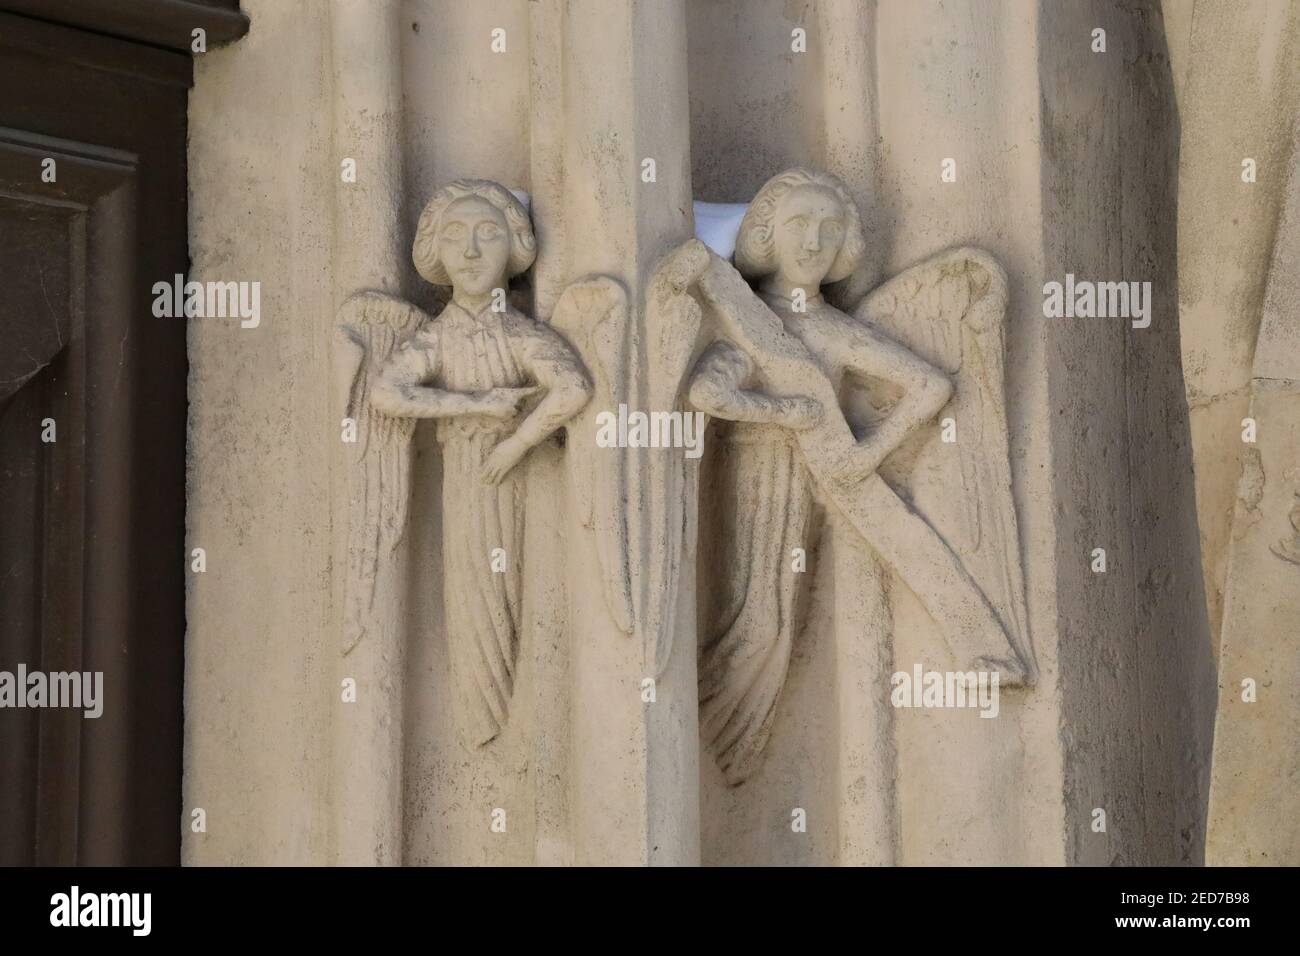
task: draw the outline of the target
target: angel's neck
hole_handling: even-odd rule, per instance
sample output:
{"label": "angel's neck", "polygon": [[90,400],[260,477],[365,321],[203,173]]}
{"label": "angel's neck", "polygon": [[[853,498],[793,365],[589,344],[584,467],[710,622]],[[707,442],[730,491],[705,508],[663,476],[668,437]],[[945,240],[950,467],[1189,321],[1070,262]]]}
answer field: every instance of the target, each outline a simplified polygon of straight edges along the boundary
{"label": "angel's neck", "polygon": [[481,294],[474,294],[457,290],[453,290],[452,302],[462,309],[472,317],[477,317],[491,304],[493,297],[492,291]]}
{"label": "angel's neck", "polygon": [[795,282],[778,272],[765,277],[761,281],[759,285],[760,291],[770,296],[793,302],[797,296],[801,296],[803,301],[809,305],[823,301],[819,286],[811,287]]}

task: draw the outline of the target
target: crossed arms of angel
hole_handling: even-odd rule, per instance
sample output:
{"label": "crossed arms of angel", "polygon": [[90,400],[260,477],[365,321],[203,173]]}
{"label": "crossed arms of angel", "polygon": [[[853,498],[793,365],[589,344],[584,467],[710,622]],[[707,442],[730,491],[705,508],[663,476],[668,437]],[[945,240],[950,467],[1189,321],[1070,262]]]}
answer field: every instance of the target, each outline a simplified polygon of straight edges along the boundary
{"label": "crossed arms of angel", "polygon": [[[845,453],[831,469],[831,476],[840,483],[852,484],[870,475],[916,429],[932,419],[948,402],[954,389],[951,380],[943,372],[896,343],[863,326],[853,327],[845,322],[845,336],[833,343],[836,363],[858,375],[879,379],[898,387],[903,394],[886,419]],[[743,350],[721,340],[709,347],[697,365],[688,396],[692,406],[713,416],[731,421],[770,422],[799,432],[818,425],[827,411],[817,399],[804,395],[782,396],[769,394],[750,387],[758,371],[752,358]]]}
{"label": "crossed arms of angel", "polygon": [[[864,324],[826,310],[802,338],[820,364],[889,383],[900,389],[903,396],[879,425],[839,456],[829,473],[835,481],[851,485],[874,473],[885,458],[919,427],[932,419],[950,401],[954,385],[945,373],[900,344]],[[742,348],[722,339],[709,347],[697,364],[688,395],[691,405],[717,418],[735,421],[774,423],[800,432],[818,426],[826,414],[838,414],[838,409],[828,412],[822,400],[806,395],[776,395],[751,387],[759,372],[753,358]],[[727,309],[726,275],[717,271],[730,268],[718,260],[701,275],[698,286],[705,299],[718,309]]]}
{"label": "crossed arms of angel", "polygon": [[512,433],[497,444],[484,461],[481,476],[486,483],[498,484],[529,450],[539,444],[584,406],[592,389],[580,361],[555,332],[522,316],[510,315],[506,326],[515,358],[533,384],[520,387],[500,386],[474,391],[456,391],[440,386],[442,350],[437,322],[429,322],[379,362],[369,394],[370,406],[385,415],[402,418],[445,418],[471,415],[507,422],[520,414],[523,402],[541,393],[542,397],[524,416]]}

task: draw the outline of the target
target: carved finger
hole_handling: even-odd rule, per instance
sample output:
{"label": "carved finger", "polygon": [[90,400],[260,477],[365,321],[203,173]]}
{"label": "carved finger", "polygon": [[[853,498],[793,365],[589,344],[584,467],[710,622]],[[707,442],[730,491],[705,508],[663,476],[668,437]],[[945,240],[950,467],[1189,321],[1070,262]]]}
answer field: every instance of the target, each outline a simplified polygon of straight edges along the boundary
{"label": "carved finger", "polygon": [[494,485],[499,483],[503,475],[500,463],[495,455],[490,455],[480,472],[481,480],[486,483]]}

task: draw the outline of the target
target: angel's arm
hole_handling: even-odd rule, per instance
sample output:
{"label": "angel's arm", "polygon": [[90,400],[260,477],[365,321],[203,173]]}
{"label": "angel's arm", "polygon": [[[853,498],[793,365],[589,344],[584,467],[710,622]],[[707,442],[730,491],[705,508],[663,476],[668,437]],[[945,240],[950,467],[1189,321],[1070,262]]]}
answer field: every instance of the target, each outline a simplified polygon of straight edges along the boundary
{"label": "angel's arm", "polygon": [[494,389],[483,392],[467,393],[445,390],[426,385],[439,371],[437,342],[429,330],[400,345],[382,366],[371,392],[371,405],[378,410],[394,417],[440,418],[471,414],[507,417],[514,413],[518,400],[523,397],[524,390]]}
{"label": "angel's arm", "polygon": [[512,437],[526,449],[536,446],[583,408],[593,392],[591,382],[577,355],[558,334],[546,326],[537,324],[532,326],[522,340],[519,355],[526,370],[545,392],[545,397],[521,422]]}
{"label": "angel's arm", "polygon": [[857,445],[859,453],[841,477],[858,478],[869,473],[919,427],[933,418],[950,400],[953,390],[952,382],[943,372],[898,343],[863,325],[853,324],[841,344],[841,359],[847,368],[859,374],[887,381],[901,389],[904,395],[881,424]]}
{"label": "angel's arm", "polygon": [[753,360],[741,349],[720,340],[709,347],[696,364],[687,397],[691,406],[716,418],[734,421],[774,423],[796,429],[806,428],[816,423],[822,414],[820,404],[813,399],[799,396],[787,397],[772,396],[742,387],[752,378],[755,368]]}
{"label": "angel's arm", "polygon": [[587,402],[592,392],[591,383],[578,357],[557,333],[545,326],[535,324],[521,329],[517,354],[526,370],[545,392],[544,398],[524,419],[512,434],[497,444],[484,462],[481,474],[484,481],[493,484],[500,482],[531,448],[535,447],[580,410]]}

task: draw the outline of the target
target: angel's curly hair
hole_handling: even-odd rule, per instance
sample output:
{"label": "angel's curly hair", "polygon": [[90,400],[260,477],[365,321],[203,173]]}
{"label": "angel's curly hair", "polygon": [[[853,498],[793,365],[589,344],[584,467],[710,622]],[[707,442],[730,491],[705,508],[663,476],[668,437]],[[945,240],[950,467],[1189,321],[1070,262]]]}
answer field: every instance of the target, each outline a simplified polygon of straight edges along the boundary
{"label": "angel's curly hair", "polygon": [[796,167],[773,176],[762,186],[743,218],[740,228],[734,258],[738,270],[749,279],[757,279],[771,274],[776,270],[774,237],[776,209],[781,199],[794,189],[803,186],[816,186],[832,192],[844,208],[845,232],[841,248],[824,281],[831,283],[847,278],[857,268],[865,252],[866,239],[856,204],[841,180],[833,174]]}
{"label": "angel's curly hair", "polygon": [[523,205],[508,189],[494,181],[475,179],[458,179],[438,189],[424,208],[418,222],[412,253],[415,266],[421,276],[433,285],[449,285],[451,280],[439,256],[437,238],[443,216],[450,204],[459,199],[472,196],[485,200],[503,213],[510,233],[510,256],[507,267],[507,278],[519,275],[530,267],[536,257],[536,241],[528,212]]}

